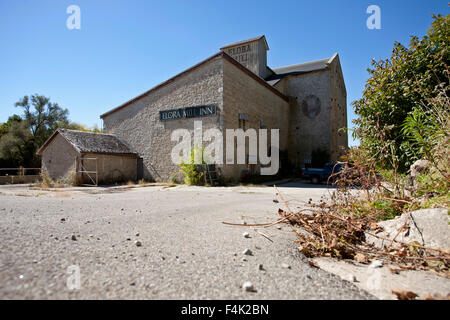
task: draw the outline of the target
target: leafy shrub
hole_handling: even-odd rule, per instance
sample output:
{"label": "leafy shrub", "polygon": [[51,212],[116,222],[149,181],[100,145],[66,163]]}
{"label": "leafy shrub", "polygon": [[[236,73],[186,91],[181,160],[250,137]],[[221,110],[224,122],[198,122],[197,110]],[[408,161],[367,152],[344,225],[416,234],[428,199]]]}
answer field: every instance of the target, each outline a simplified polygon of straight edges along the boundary
{"label": "leafy shrub", "polygon": [[[371,76],[367,82],[361,99],[353,102],[355,112],[358,117],[354,122],[357,126],[353,133],[353,137],[361,139],[361,147],[366,149],[379,160],[380,165],[385,168],[406,172],[414,161],[429,156],[433,146],[437,144],[438,133],[442,127],[442,122],[448,114],[449,76],[448,72],[449,68],[448,63],[450,59],[449,43],[450,33],[450,15],[444,16],[435,16],[431,27],[423,38],[412,37],[409,48],[405,47],[399,43],[395,43],[390,59],[372,62],[372,69],[367,69]],[[439,113],[444,110],[444,117]]]}
{"label": "leafy shrub", "polygon": [[401,214],[401,211],[397,206],[393,205],[393,203],[381,200],[378,200],[372,203],[371,202],[371,206],[377,210],[379,214],[377,215],[377,219],[382,220],[387,220],[392,219]]}
{"label": "leafy shrub", "polygon": [[169,180],[171,183],[177,183],[177,175],[174,173],[170,175]]}
{"label": "leafy shrub", "polygon": [[71,171],[65,176],[55,181],[49,176],[47,172],[43,171],[40,175],[40,180],[37,184],[37,186],[44,188],[62,188],[62,187],[70,185],[70,186],[74,186],[78,185],[78,182],[76,178],[76,174],[75,171]]}
{"label": "leafy shrub", "polygon": [[[183,173],[185,178],[184,181],[187,185],[205,185],[204,174],[202,171],[202,165],[196,164],[194,154],[195,156],[194,149],[191,149],[190,155],[190,159],[185,162],[180,162],[180,172]],[[203,159],[203,148],[202,151],[202,164],[207,164]]]}

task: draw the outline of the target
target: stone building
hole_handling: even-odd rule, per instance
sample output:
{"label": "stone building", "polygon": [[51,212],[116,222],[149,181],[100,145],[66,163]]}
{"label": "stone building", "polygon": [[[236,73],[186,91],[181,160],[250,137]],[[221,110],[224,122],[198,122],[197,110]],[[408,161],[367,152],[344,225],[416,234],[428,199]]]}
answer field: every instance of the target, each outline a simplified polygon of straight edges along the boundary
{"label": "stone building", "polygon": [[137,177],[137,154],[116,136],[112,135],[62,129],[58,129],[53,134],[36,153],[41,156],[42,166],[42,171],[47,173],[49,177],[55,180],[64,180],[72,182],[75,178],[77,183],[96,184],[107,184],[117,182],[136,181]]}
{"label": "stone building", "polygon": [[[329,58],[280,68],[270,68],[267,64],[267,52],[269,48],[265,35],[225,46],[216,54],[123,104],[101,115],[105,133],[116,136],[138,155],[137,177],[149,180],[166,180],[179,172],[179,167],[171,160],[171,150],[177,143],[171,140],[171,134],[176,129],[185,128],[194,136],[194,122],[201,120],[203,130],[214,128],[225,134],[226,129],[279,129],[279,147],[281,158],[281,169],[301,167],[311,159],[311,153],[318,148],[329,151],[332,161],[336,160],[347,146],[347,134],[338,130],[347,126],[346,103],[346,90],[339,59],[337,54]],[[258,172],[262,167],[258,164],[250,164],[245,164],[216,164],[216,171],[227,179],[238,180],[245,174]],[[222,163],[227,163],[226,154]],[[247,161],[250,157],[247,149]]]}
{"label": "stone building", "polygon": [[[216,54],[123,104],[101,115],[106,133],[117,135],[135,150],[140,158],[138,174],[146,179],[165,180],[179,171],[177,165],[172,163],[170,155],[175,142],[171,142],[171,132],[178,128],[185,128],[193,132],[195,120],[202,120],[203,129],[216,128],[223,132],[227,129],[267,128],[280,130],[280,149],[285,161],[281,164],[286,166],[286,160],[295,168],[301,167],[310,160],[312,151],[319,148],[327,150],[331,155],[331,161],[337,160],[347,145],[347,134],[339,129],[347,126],[346,101],[346,90],[338,54],[326,59],[273,69],[267,66],[267,52],[269,48],[265,35],[225,46]],[[211,105],[213,111],[200,119],[196,117],[171,118],[169,111],[187,109]],[[237,180],[250,169],[248,165],[225,164],[216,166],[218,171],[226,177]]]}

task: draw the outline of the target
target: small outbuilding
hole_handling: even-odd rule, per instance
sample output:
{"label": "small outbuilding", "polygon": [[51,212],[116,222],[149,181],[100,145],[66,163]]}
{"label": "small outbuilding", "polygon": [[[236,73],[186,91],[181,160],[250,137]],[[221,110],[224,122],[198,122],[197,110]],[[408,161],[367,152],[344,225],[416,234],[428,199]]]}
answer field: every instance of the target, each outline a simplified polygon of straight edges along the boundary
{"label": "small outbuilding", "polygon": [[67,181],[75,181],[80,184],[106,184],[120,182],[133,181],[137,181],[137,173],[138,157],[136,152],[131,149],[128,145],[115,135],[62,129],[58,129],[52,135],[42,146],[36,153],[41,156],[42,166],[42,172],[47,174],[52,180]]}

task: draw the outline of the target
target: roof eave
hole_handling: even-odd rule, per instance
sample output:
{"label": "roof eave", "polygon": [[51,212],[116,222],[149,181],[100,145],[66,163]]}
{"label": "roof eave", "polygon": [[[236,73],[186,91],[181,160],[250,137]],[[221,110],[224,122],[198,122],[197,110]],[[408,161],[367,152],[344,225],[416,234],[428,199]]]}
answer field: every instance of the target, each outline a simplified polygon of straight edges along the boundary
{"label": "roof eave", "polygon": [[44,143],[36,152],[36,155],[42,156],[43,151],[44,151],[51,141],[55,138],[57,134],[60,134],[69,144],[70,145],[76,150],[74,151],[81,153],[80,149],[76,146],[63,135],[60,128],[59,128],[54,131],[54,132]]}
{"label": "roof eave", "polygon": [[107,112],[99,116],[102,120],[107,116],[120,110],[124,108],[143,97],[160,88],[175,81],[178,78],[192,71],[206,63],[215,59],[219,57],[225,57],[229,61],[243,70],[249,75],[261,83],[266,86],[276,94],[282,98],[286,101],[288,101],[288,98],[280,92],[268,84],[261,78],[248,69],[244,66],[238,62],[225,52],[221,51],[214,55],[191,67],[169,79],[163,82],[138,96]]}
{"label": "roof eave", "polygon": [[267,88],[275,94],[287,102],[289,102],[289,98],[275,88],[269,84],[263,79],[244,66],[229,55],[227,53],[223,52],[223,57],[224,57],[230,62],[242,70],[248,75],[253,78],[261,84]]}
{"label": "roof eave", "polygon": [[97,151],[81,151],[80,154],[99,154],[108,155],[125,156],[131,156],[138,157],[138,154],[136,153],[121,153],[115,152]]}
{"label": "roof eave", "polygon": [[248,39],[246,40],[240,41],[233,43],[227,45],[220,48],[220,50],[222,50],[236,46],[242,45],[247,43],[252,42],[258,41],[262,39],[264,40],[264,43],[267,51],[271,50],[270,49],[267,42],[265,35],[264,35],[257,37]]}
{"label": "roof eave", "polygon": [[181,76],[193,70],[194,70],[204,64],[220,56],[223,52],[218,52],[212,56],[189,68],[161,83],[143,93],[128,101],[112,109],[101,115],[100,116],[101,119],[111,114],[116,112],[134,102],[147,95],[155,90],[168,84],[172,82]]}

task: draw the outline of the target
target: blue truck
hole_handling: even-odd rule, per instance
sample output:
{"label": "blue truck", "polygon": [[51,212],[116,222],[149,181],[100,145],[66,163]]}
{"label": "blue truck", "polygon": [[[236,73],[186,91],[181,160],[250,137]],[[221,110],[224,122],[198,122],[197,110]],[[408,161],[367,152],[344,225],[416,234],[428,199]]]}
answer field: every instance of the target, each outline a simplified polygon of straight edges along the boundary
{"label": "blue truck", "polygon": [[[322,168],[303,168],[301,171],[301,175],[302,179],[311,181],[314,184],[318,184],[324,182],[326,183],[331,175],[340,172],[344,168],[344,164],[338,163],[339,164],[333,163],[328,163]],[[333,182],[333,177],[329,182]]]}

